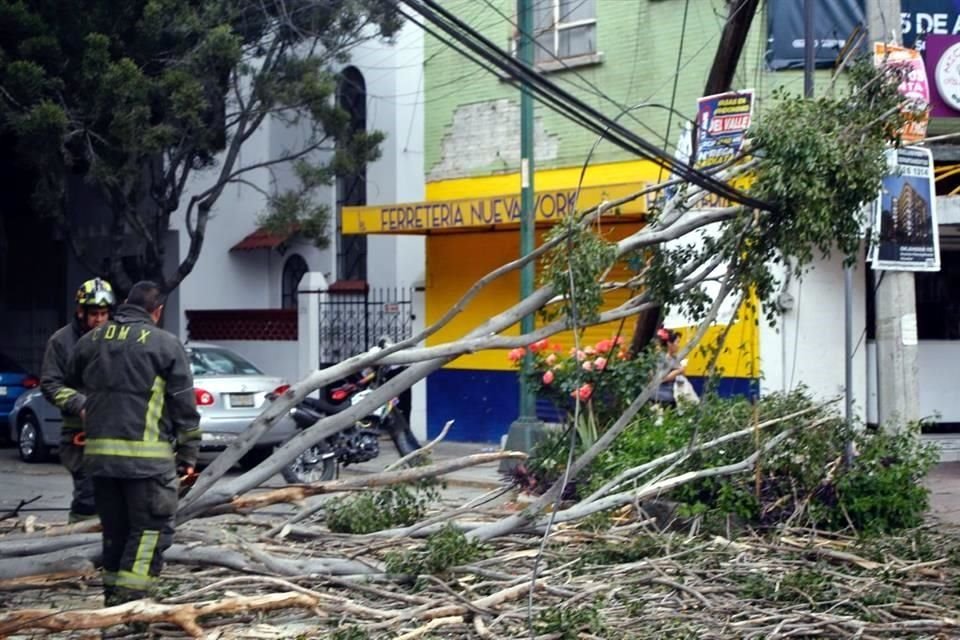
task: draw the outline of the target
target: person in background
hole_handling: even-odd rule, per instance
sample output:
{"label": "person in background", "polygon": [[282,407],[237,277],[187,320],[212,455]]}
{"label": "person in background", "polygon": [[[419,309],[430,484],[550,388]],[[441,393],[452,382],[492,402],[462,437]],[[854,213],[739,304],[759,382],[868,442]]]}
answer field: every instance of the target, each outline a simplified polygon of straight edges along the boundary
{"label": "person in background", "polygon": [[162,568],[164,551],[172,544],[180,476],[192,477],[200,441],[199,416],[195,402],[192,374],[184,347],[175,336],[157,327],[163,311],[163,297],[157,284],[145,280],[133,286],[124,304],[120,305],[114,319],[79,339],[68,367],[68,382],[86,393],[85,422],[87,436],[83,470],[93,478],[97,509],[103,527],[103,577],[105,605],[110,606],[150,596]]}
{"label": "person in background", "polygon": [[656,334],[656,339],[661,349],[661,367],[666,369],[667,373],[663,379],[654,397],[655,402],[662,405],[672,406],[676,405],[676,399],[674,391],[674,383],[678,377],[685,375],[685,361],[681,361],[678,357],[680,333],[675,331],[661,327]]}
{"label": "person in background", "polygon": [[109,282],[99,278],[84,281],[76,293],[76,312],[72,321],[54,333],[47,342],[41,372],[41,392],[46,399],[60,410],[63,421],[59,446],[59,456],[62,463],[71,474],[73,482],[72,500],[68,519],[70,523],[96,517],[93,482],[82,470],[84,432],[82,418],[85,395],[63,384],[69,359],[77,342],[84,334],[106,323],[115,304],[115,295]]}

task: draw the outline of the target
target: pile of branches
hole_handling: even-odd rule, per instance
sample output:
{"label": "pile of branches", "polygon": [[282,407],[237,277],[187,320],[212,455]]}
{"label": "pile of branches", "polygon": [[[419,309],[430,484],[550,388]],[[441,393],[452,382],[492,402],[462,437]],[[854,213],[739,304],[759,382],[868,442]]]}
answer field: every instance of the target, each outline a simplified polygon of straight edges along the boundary
{"label": "pile of branches", "polygon": [[[239,522],[234,553],[250,556],[247,572],[211,567],[194,571],[174,562],[163,575],[168,593],[156,602],[142,601],[105,609],[84,606],[84,596],[69,600],[48,590],[43,597],[59,598],[60,608],[18,608],[26,602],[37,603],[37,592],[7,594],[5,606],[14,610],[0,614],[0,636],[26,634],[28,630],[67,630],[82,638],[82,630],[132,622],[151,623],[153,633],[167,637],[265,638],[324,637],[341,639],[445,637],[472,638],[544,638],[630,638],[641,628],[647,638],[763,638],[790,637],[853,638],[956,637],[960,632],[960,545],[955,530],[926,527],[867,546],[853,538],[802,529],[784,531],[775,537],[743,536],[736,540],[654,531],[649,520],[638,520],[599,533],[581,527],[557,527],[540,555],[540,536],[506,537],[484,548],[480,558],[432,575],[373,573],[362,575],[267,575],[269,563],[254,559],[263,552],[293,564],[319,557],[359,558],[382,571],[385,558],[419,544],[405,537],[361,542],[354,536],[327,536],[276,545],[256,541],[264,528]],[[540,568],[535,583],[530,579],[539,555]]]}
{"label": "pile of branches", "polygon": [[[100,539],[90,523],[0,535],[0,571],[25,566],[21,576],[0,580],[0,637],[25,637],[38,632],[67,632],[69,638],[128,623],[150,623],[153,634],[168,637],[268,638],[325,637],[340,639],[445,637],[480,638],[629,638],[642,628],[649,638],[756,638],[795,637],[852,638],[953,637],[960,634],[960,542],[955,529],[926,526],[895,536],[869,539],[793,526],[759,532],[740,526],[719,533],[695,517],[669,521],[651,515],[655,499],[704,478],[751,477],[760,461],[782,448],[796,428],[816,428],[817,415],[808,417],[814,424],[790,427],[763,441],[740,462],[688,472],[676,467],[676,460],[756,433],[756,426],[686,447],[623,472],[592,495],[535,512],[506,534],[501,523],[517,518],[516,490],[506,486],[457,505],[440,501],[414,520],[353,533],[337,532],[328,515],[347,502],[386,488],[429,482],[451,470],[523,454],[489,453],[397,470],[239,496],[218,516],[192,519],[179,527],[157,599],[103,609],[95,563]],[[37,558],[60,560],[41,575]]]}

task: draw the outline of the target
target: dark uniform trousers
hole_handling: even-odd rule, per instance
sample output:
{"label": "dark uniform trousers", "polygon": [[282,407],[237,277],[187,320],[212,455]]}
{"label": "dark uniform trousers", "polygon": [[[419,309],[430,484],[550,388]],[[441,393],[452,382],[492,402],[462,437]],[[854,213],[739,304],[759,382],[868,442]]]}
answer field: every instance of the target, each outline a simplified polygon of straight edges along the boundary
{"label": "dark uniform trousers", "polygon": [[59,456],[62,464],[71,474],[73,481],[73,493],[69,517],[70,523],[96,517],[95,494],[93,481],[92,477],[83,470],[83,448],[73,444],[73,433],[63,432],[59,448]]}
{"label": "dark uniform trousers", "polygon": [[103,528],[103,572],[105,604],[109,606],[149,596],[163,565],[162,553],[173,543],[174,519],[178,500],[176,475],[165,477],[130,479],[97,476],[93,478],[97,508]]}

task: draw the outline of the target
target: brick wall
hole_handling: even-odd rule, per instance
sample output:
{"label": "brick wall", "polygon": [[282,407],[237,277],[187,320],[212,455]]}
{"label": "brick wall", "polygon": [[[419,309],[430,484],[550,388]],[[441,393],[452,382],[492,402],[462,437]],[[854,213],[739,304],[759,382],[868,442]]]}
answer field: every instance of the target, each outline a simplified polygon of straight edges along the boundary
{"label": "brick wall", "polygon": [[296,309],[267,309],[263,310],[186,310],[188,322],[187,333],[191,341],[296,341],[298,337],[298,318]]}

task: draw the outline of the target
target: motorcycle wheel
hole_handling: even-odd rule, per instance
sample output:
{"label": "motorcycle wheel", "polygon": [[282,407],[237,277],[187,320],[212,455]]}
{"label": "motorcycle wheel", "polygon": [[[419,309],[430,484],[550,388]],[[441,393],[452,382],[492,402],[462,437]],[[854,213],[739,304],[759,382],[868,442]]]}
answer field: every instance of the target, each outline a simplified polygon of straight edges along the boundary
{"label": "motorcycle wheel", "polygon": [[285,481],[292,484],[305,484],[333,480],[336,474],[337,464],[335,455],[324,443],[310,448],[301,453],[291,464],[283,468],[281,473]]}

